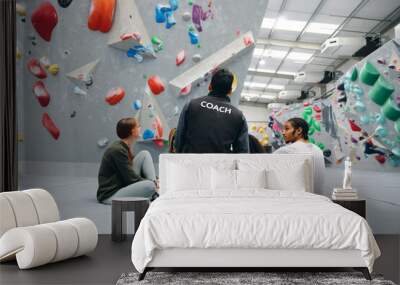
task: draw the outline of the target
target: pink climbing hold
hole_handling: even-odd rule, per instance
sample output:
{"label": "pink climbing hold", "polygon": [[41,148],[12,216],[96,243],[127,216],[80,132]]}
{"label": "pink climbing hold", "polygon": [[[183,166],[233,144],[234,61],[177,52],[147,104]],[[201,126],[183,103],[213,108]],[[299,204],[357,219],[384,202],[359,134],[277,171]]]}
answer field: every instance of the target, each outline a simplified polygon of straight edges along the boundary
{"label": "pink climbing hold", "polygon": [[47,75],[45,69],[41,66],[40,62],[36,58],[32,58],[28,63],[27,66],[29,71],[35,76],[40,79],[43,79],[47,77]]}
{"label": "pink climbing hold", "polygon": [[304,102],[303,105],[305,107],[309,106],[311,104],[308,102]]}
{"label": "pink climbing hold", "polygon": [[253,43],[254,45],[254,42],[252,38],[253,37],[247,36],[243,38],[244,45],[247,47],[252,45]]}
{"label": "pink climbing hold", "polygon": [[349,123],[352,131],[356,132],[360,132],[362,130],[353,120],[349,120]]}
{"label": "pink climbing hold", "polygon": [[182,95],[188,95],[191,91],[192,84],[191,86],[191,84],[181,89],[179,94]]}
{"label": "pink climbing hold", "polygon": [[33,26],[40,36],[45,40],[49,42],[51,40],[52,32],[54,28],[58,22],[58,18],[56,10],[50,2],[46,1],[41,4],[33,13],[31,17],[31,21]]}
{"label": "pink climbing hold", "polygon": [[178,66],[182,64],[185,60],[186,57],[185,52],[186,51],[182,50],[177,54],[176,59],[176,65]]}
{"label": "pink climbing hold", "polygon": [[132,39],[138,41],[142,40],[141,39],[141,35],[138,33],[135,32],[131,33],[126,33],[121,35],[120,38],[121,40],[125,40]]}
{"label": "pink climbing hold", "polygon": [[48,105],[50,101],[50,96],[43,82],[39,80],[33,86],[33,92],[38,100],[39,104],[43,107],[49,106]]}

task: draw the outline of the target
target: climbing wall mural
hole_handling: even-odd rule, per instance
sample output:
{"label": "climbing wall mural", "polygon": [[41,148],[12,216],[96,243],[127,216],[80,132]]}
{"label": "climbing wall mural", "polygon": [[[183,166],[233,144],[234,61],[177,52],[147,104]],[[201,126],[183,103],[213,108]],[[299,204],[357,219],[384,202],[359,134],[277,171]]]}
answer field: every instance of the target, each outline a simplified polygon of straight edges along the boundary
{"label": "climbing wall mural", "polygon": [[360,62],[355,65],[339,79],[334,91],[329,98],[320,100],[311,100],[307,102],[287,105],[281,107],[271,113],[268,134],[274,138],[271,142],[274,147],[278,147],[282,142],[279,136],[282,123],[292,117],[302,117],[307,121],[310,127],[309,135],[310,141],[318,146],[323,151],[327,164],[340,167],[346,155],[350,157],[359,168],[371,170],[397,171],[400,167],[400,57],[400,47],[395,41],[390,41]]}
{"label": "climbing wall mural", "polygon": [[234,4],[229,0],[89,0],[85,1],[35,0],[17,0],[17,44],[18,76],[20,83],[18,90],[18,102],[21,113],[19,124],[20,147],[24,149],[21,160],[37,161],[99,162],[105,147],[116,138],[115,127],[119,118],[137,116],[142,126],[141,138],[135,146],[137,151],[145,147],[155,155],[166,150],[165,146],[170,128],[176,127],[181,110],[190,99],[206,95],[212,73],[217,67],[224,66],[235,72],[235,90],[231,99],[234,106],[239,103],[240,93],[254,46],[253,35],[257,35],[268,1],[259,0],[239,1]]}

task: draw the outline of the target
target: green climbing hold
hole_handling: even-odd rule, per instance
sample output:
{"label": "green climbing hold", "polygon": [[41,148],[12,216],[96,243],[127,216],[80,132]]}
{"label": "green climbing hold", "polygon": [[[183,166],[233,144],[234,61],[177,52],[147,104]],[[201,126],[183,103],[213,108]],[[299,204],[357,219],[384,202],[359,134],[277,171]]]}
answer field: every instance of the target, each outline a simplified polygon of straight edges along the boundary
{"label": "green climbing hold", "polygon": [[400,120],[397,120],[394,125],[395,130],[399,135],[400,133]]}
{"label": "green climbing hold", "polygon": [[313,111],[311,106],[308,106],[304,108],[303,114],[311,115]]}
{"label": "green climbing hold", "polygon": [[367,61],[364,65],[360,73],[360,80],[364,83],[371,86],[375,83],[379,76],[380,75],[378,71],[374,66],[374,65]]}
{"label": "green climbing hold", "polygon": [[315,144],[315,139],[313,138],[309,138],[309,142]]}
{"label": "green climbing hold", "polygon": [[381,76],[379,78],[371,89],[368,93],[369,98],[375,103],[381,106],[384,105],[387,100],[391,95],[394,91],[394,88],[392,84],[388,82]]}
{"label": "green climbing hold", "polygon": [[355,81],[357,80],[358,76],[358,71],[356,67],[354,67],[352,71],[350,76],[350,80],[354,82]]}
{"label": "green climbing hold", "polygon": [[319,122],[315,120],[313,120],[313,127],[314,127],[316,131],[320,132],[321,130],[320,122]]}
{"label": "green climbing hold", "polygon": [[201,45],[199,44],[197,44],[197,48],[201,48]]}
{"label": "green climbing hold", "polygon": [[400,109],[393,100],[394,99],[388,99],[382,108],[382,112],[386,118],[393,121],[398,121],[396,120],[400,119]]}
{"label": "green climbing hold", "polygon": [[323,143],[319,142],[317,142],[316,145],[322,150],[326,149],[325,148],[325,145]]}
{"label": "green climbing hold", "polygon": [[193,0],[189,0],[188,3],[189,5],[193,5]]}
{"label": "green climbing hold", "polygon": [[315,128],[314,127],[310,127],[309,130],[308,135],[311,136],[314,134],[315,130]]}

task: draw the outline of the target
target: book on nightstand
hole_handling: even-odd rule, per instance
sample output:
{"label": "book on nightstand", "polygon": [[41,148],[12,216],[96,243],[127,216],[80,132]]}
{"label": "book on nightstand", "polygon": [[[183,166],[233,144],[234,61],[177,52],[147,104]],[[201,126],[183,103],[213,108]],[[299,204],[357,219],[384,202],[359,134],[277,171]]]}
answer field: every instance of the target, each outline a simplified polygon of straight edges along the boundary
{"label": "book on nightstand", "polygon": [[355,200],[359,199],[358,194],[356,189],[350,189],[334,188],[334,190],[332,194],[332,199],[337,200]]}

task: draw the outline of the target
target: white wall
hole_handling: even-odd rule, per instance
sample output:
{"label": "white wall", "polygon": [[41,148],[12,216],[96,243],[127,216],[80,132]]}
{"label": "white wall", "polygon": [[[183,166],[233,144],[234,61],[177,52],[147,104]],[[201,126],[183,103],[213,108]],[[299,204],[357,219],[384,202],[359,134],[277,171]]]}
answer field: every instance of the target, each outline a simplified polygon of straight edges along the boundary
{"label": "white wall", "polygon": [[238,107],[243,113],[245,117],[248,122],[253,121],[259,121],[266,122],[268,119],[268,111],[266,107],[251,106],[245,105],[239,105]]}

